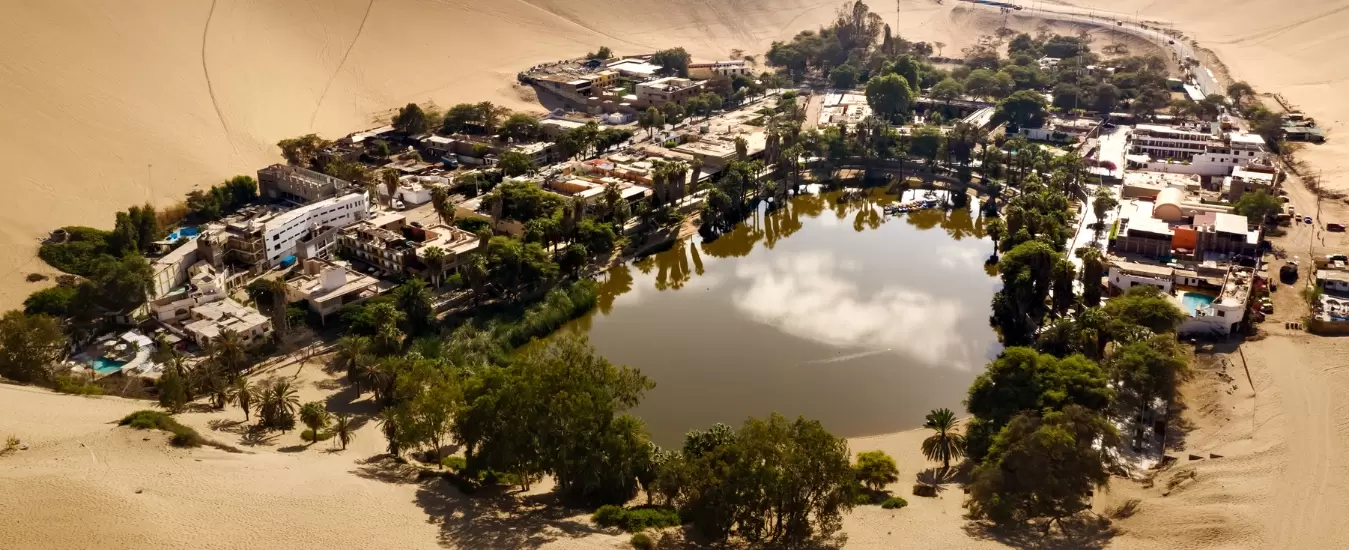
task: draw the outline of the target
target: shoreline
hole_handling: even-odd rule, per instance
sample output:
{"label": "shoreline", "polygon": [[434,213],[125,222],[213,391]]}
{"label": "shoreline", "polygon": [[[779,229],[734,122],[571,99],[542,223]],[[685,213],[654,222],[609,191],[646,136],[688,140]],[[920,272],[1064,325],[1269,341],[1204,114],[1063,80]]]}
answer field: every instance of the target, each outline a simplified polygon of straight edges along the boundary
{"label": "shoreline", "polygon": [[[296,433],[283,434],[239,457],[212,450],[166,449],[160,436],[104,425],[121,416],[99,417],[129,408],[154,408],[153,402],[100,396],[80,407],[45,389],[0,385],[0,438],[15,432],[33,448],[0,458],[0,485],[13,483],[9,498],[0,495],[0,508],[23,510],[12,531],[0,527],[0,547],[57,545],[73,548],[134,548],[149,545],[185,549],[205,538],[251,544],[354,546],[377,540],[410,548],[534,546],[557,549],[622,547],[628,536],[591,528],[586,517],[543,518],[541,513],[503,519],[501,510],[486,510],[492,502],[457,497],[398,476],[371,459],[378,456],[381,438],[371,422],[349,452],[327,452],[330,443],[302,446]],[[1136,516],[1116,518],[1120,531],[1108,544],[1112,549],[1152,548],[1166,543],[1208,548],[1333,546],[1349,524],[1349,495],[1339,463],[1349,451],[1349,415],[1334,404],[1349,387],[1349,374],[1336,371],[1334,361],[1349,352],[1349,343],[1281,329],[1273,316],[1261,328],[1265,338],[1248,340],[1216,357],[1250,357],[1248,374],[1237,376],[1211,365],[1196,365],[1197,376],[1182,389],[1186,438],[1173,468],[1155,473],[1156,485],[1119,481],[1096,500],[1096,512],[1110,516],[1136,498]],[[901,480],[891,488],[911,504],[897,513],[861,506],[843,518],[850,547],[885,548],[900,545],[975,548],[1003,547],[1003,542],[951,517],[963,514],[963,495],[952,485],[932,500],[909,495],[908,483],[937,466],[920,458],[917,444],[929,431],[917,428],[846,438],[851,453],[882,449],[898,460]],[[223,412],[187,413],[188,422],[208,437],[231,438],[243,414],[229,407]],[[329,399],[317,360],[293,376],[303,376],[306,395]],[[20,526],[67,522],[72,514],[84,520],[38,540]],[[1280,318],[1295,318],[1300,297],[1290,288],[1276,296]],[[1315,231],[1299,226],[1276,242],[1314,247]],[[1295,201],[1303,212],[1310,192],[1297,177]],[[265,368],[267,375],[289,374],[293,363],[282,362]],[[1304,160],[1330,154],[1328,150],[1297,154]],[[202,525],[200,532],[186,533],[177,525]],[[191,499],[201,493],[216,495],[212,503]],[[247,524],[266,537],[238,532]],[[366,525],[361,533],[346,532],[354,525]]]}

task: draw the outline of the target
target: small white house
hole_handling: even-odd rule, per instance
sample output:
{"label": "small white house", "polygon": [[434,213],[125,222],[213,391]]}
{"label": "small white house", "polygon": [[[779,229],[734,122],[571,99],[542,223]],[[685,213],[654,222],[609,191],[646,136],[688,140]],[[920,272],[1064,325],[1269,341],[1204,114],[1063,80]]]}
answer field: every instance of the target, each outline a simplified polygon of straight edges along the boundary
{"label": "small white house", "polygon": [[1319,269],[1315,275],[1317,283],[1320,284],[1325,291],[1340,293],[1349,293],[1349,271],[1343,271],[1324,269]]}
{"label": "small white house", "polygon": [[1135,286],[1144,285],[1154,286],[1166,293],[1172,292],[1174,277],[1174,270],[1168,266],[1152,265],[1123,261],[1115,261],[1110,265],[1107,276],[1110,285],[1122,293]]}

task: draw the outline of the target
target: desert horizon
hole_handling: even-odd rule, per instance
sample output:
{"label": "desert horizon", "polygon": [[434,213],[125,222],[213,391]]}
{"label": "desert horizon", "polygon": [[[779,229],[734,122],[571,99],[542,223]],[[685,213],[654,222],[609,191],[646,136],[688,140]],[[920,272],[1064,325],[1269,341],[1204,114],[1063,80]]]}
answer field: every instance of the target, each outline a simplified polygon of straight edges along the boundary
{"label": "desert horizon", "polygon": [[[682,46],[698,61],[729,59],[735,51],[761,59],[771,44],[830,23],[843,0],[610,1],[606,0],[313,0],[306,2],[137,0],[103,4],[55,0],[14,5],[0,25],[0,124],[7,131],[0,159],[7,167],[12,213],[0,222],[0,309],[22,308],[23,298],[53,282],[28,282],[29,274],[58,275],[35,254],[44,236],[65,225],[112,229],[115,212],[144,202],[163,207],[179,203],[186,193],[283,161],[277,141],[311,133],[331,139],[385,124],[407,103],[439,106],[485,101],[519,112],[546,113],[533,88],[517,84],[517,74],[539,63],[579,57],[604,45],[620,56]],[[551,478],[527,490],[476,498],[419,478],[417,469],[388,460],[375,416],[356,427],[351,449],[302,441],[299,430],[249,442],[239,409],[195,410],[177,416],[184,424],[237,451],[171,448],[163,434],[116,427],[116,420],[153,402],[59,395],[42,389],[0,383],[0,436],[19,436],[25,449],[0,454],[0,508],[18,511],[0,531],[3,548],[231,548],[274,544],[306,547],[394,545],[411,548],[629,548],[629,534],[595,526],[586,510],[558,506]],[[1177,429],[1183,442],[1165,453],[1177,461],[1154,474],[1115,478],[1091,503],[1091,516],[1112,521],[1079,523],[1077,546],[1128,550],[1148,548],[1333,547],[1349,526],[1349,472],[1339,465],[1349,449],[1346,413],[1336,406],[1348,389],[1345,340],[1308,335],[1298,325],[1307,306],[1292,285],[1272,297],[1270,321],[1239,345],[1200,346],[1178,400]],[[1194,42],[1220,83],[1248,82],[1271,110],[1286,105],[1316,119],[1328,141],[1291,149],[1300,173],[1289,176],[1286,202],[1318,217],[1315,225],[1297,225],[1271,239],[1282,262],[1345,252],[1346,240],[1318,229],[1349,214],[1349,144],[1335,139],[1349,118],[1349,57],[1337,54],[1349,16],[1349,0],[1033,1],[1009,15],[952,0],[899,0],[870,6],[900,37],[939,44],[950,58],[1004,26],[1018,32],[1084,33],[1096,43],[1122,43],[1130,54],[1166,53],[1169,49],[1104,25],[1055,20],[1052,12],[1092,14],[1172,29]],[[1036,544],[966,521],[965,494],[948,478],[933,499],[908,494],[939,467],[919,451],[925,428],[845,439],[850,453],[881,449],[896,459],[901,473],[892,490],[909,500],[899,511],[861,505],[842,517],[843,548],[1007,548]],[[374,396],[349,395],[331,356],[282,359],[262,376],[294,380],[302,401],[324,401],[365,413],[378,410]]]}

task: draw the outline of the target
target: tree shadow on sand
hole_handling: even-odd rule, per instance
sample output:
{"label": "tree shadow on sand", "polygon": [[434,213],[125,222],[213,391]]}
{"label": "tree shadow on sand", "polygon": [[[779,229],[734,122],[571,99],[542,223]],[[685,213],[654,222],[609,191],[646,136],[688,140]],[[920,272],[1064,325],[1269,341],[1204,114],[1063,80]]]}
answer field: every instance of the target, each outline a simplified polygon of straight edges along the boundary
{"label": "tree shadow on sand", "polygon": [[362,416],[372,417],[378,413],[379,408],[373,399],[362,399],[363,396],[357,393],[354,387],[344,384],[339,391],[325,398],[326,409],[332,414],[349,414],[355,416]]}
{"label": "tree shadow on sand", "polygon": [[207,424],[210,430],[238,435],[243,435],[251,429],[251,426],[244,421],[240,420],[217,419],[209,420]]}
{"label": "tree shadow on sand", "polygon": [[240,438],[240,443],[247,446],[263,446],[272,444],[278,437],[277,433],[264,429],[255,425],[244,431]]}
{"label": "tree shadow on sand", "polygon": [[445,479],[433,479],[422,483],[416,493],[416,502],[429,516],[428,522],[440,524],[440,542],[446,545],[467,548],[537,548],[559,539],[578,538],[593,534],[608,532],[584,520],[578,521],[574,517],[584,514],[584,510],[570,508],[560,503],[555,494],[523,495],[482,491],[472,497],[465,495]]}
{"label": "tree shadow on sand", "polygon": [[999,526],[985,521],[969,521],[962,527],[968,535],[976,539],[995,541],[1016,548],[1039,550],[1098,550],[1104,548],[1119,532],[1107,519],[1093,515],[1085,515],[1067,519],[1047,530],[1045,521],[1037,521],[1033,523],[1013,526]]}
{"label": "tree shadow on sand", "polygon": [[920,484],[932,487],[934,491],[934,496],[947,490],[949,485],[956,484],[965,484],[968,480],[968,476],[957,468],[949,468],[933,467],[922,470],[915,476],[915,480]]}

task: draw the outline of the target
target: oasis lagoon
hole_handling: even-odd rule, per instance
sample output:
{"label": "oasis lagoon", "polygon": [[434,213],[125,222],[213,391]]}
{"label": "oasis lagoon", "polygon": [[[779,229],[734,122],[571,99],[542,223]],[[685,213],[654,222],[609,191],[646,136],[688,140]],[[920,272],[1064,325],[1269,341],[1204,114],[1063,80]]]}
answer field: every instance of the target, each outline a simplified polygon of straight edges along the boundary
{"label": "oasis lagoon", "polygon": [[[890,217],[883,210],[897,198],[875,190],[851,193],[850,201],[840,192],[797,196],[769,213],[764,208],[730,232],[706,243],[696,236],[601,276],[599,305],[562,329],[587,333],[594,347],[612,362],[636,367],[658,384],[635,410],[659,445],[679,445],[685,432],[722,422],[736,427],[750,416],[763,417],[773,412],[816,419],[837,435],[853,437],[917,428],[930,408],[947,407],[959,411],[968,386],[1000,347],[988,321],[990,300],[1000,284],[985,264],[994,244],[984,236],[977,203],[968,208],[924,210]],[[910,190],[906,200],[923,192]]]}

